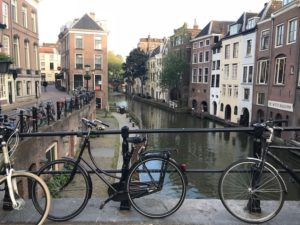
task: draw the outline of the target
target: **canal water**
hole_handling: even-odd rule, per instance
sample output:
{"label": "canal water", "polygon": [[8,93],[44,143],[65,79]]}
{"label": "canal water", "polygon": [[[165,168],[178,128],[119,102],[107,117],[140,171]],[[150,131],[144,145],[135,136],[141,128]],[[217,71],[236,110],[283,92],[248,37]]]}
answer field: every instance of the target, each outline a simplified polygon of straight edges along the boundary
{"label": "canal water", "polygon": [[[214,170],[223,169],[236,160],[252,156],[252,151],[253,141],[251,136],[246,133],[240,132],[209,132],[211,133],[165,134],[148,134],[148,138],[149,148],[174,148],[179,149],[179,152],[172,155],[179,163],[186,163],[188,169],[209,169]],[[163,128],[223,128],[221,124],[210,120],[197,118],[188,114],[169,112],[147,104],[139,102],[123,96],[118,95],[110,98],[114,102],[119,106],[126,106],[140,121],[140,128],[148,129]],[[221,173],[188,173],[189,186],[187,196],[187,198],[218,198],[218,181],[220,177]],[[287,177],[286,181],[288,186],[289,192],[287,198],[300,200],[300,195],[299,186]],[[286,158],[292,164],[292,168],[299,168],[300,162],[300,158],[296,158],[285,153],[280,153],[282,157]]]}

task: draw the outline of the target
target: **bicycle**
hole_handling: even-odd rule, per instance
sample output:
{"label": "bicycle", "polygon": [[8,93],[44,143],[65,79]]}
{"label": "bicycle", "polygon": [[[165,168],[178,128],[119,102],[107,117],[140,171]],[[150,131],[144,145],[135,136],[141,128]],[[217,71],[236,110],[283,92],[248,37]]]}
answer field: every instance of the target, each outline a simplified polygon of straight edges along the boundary
{"label": "bicycle", "polygon": [[[120,202],[129,201],[132,206],[140,213],[145,216],[152,218],[160,218],[168,216],[177,211],[185,199],[187,178],[183,170],[170,156],[170,151],[145,151],[140,154],[136,162],[129,168],[129,163],[133,153],[138,150],[132,147],[130,152],[127,144],[138,144],[146,141],[140,136],[123,138],[123,144],[125,151],[123,151],[123,163],[122,170],[119,170],[115,173],[122,173],[121,177],[99,168],[91,152],[90,143],[91,130],[103,129],[102,125],[108,127],[108,125],[98,120],[89,120],[82,117],[82,121],[87,127],[87,133],[84,137],[83,143],[78,154],[77,158],[64,158],[52,161],[43,166],[37,173],[40,177],[41,175],[48,185],[52,196],[52,207],[47,218],[54,221],[66,221],[78,215],[85,207],[91,197],[93,186],[90,174],[92,172],[108,186],[108,198],[100,204],[100,210],[111,200]],[[67,197],[72,197],[75,202],[60,210],[58,202]],[[91,165],[82,157],[84,150],[87,147],[89,157],[93,165]],[[113,183],[107,179],[112,178],[118,181]],[[91,170],[86,171],[85,167]],[[140,149],[145,148],[143,145]]]}
{"label": "bicycle", "polygon": [[286,184],[276,168],[269,162],[267,162],[267,156],[271,158],[275,163],[279,165],[300,185],[300,177],[281,160],[269,150],[272,149],[300,149],[296,147],[282,146],[271,145],[273,140],[274,130],[280,130],[280,127],[275,127],[274,125],[278,121],[268,121],[265,123],[258,123],[253,125],[255,137],[261,139],[261,155],[257,158],[250,158],[238,160],[227,167],[220,178],[218,188],[220,198],[227,211],[235,217],[245,222],[252,223],[262,223],[272,219],[279,213],[284,203],[287,191]]}
{"label": "bicycle", "polygon": [[[50,193],[46,184],[41,178],[34,174],[29,172],[13,170],[13,168],[11,159],[18,145],[19,141],[18,129],[11,126],[11,124],[2,123],[0,126],[0,151],[3,156],[0,160],[0,173],[3,177],[0,178],[0,189],[2,192],[0,196],[3,200],[0,216],[0,223],[32,223],[40,225],[43,224],[47,217],[50,207],[50,202],[51,198]],[[31,198],[34,194],[36,198],[34,203]],[[33,204],[39,202],[39,207]]]}

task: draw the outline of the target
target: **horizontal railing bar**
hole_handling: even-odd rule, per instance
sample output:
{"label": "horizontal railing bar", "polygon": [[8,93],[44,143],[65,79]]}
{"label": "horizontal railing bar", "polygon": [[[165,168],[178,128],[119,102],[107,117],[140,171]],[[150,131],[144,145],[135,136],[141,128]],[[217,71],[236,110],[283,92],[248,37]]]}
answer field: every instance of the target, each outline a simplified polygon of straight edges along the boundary
{"label": "horizontal railing bar", "polygon": [[[233,127],[229,128],[171,128],[149,129],[133,129],[128,131],[129,134],[133,134],[154,133],[204,133],[213,132],[211,133],[218,132],[253,132],[255,128],[251,127],[244,127],[246,128],[237,127],[231,128]],[[47,132],[25,133],[20,133],[20,137],[27,137],[50,136],[80,136],[87,135],[87,131],[61,131],[57,132]],[[92,131],[91,134],[94,135],[98,135],[117,134],[121,134],[121,130],[106,130],[102,131]],[[284,127],[279,129],[275,129],[275,130],[286,131],[300,131],[300,127]]]}

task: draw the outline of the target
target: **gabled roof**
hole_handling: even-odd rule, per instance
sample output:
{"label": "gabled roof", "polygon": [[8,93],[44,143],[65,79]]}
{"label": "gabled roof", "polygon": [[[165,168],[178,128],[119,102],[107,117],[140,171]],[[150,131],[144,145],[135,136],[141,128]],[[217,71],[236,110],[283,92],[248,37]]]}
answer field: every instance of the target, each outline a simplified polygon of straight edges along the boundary
{"label": "gabled roof", "polygon": [[99,30],[103,31],[103,28],[94,20],[87,14],[85,14],[82,18],[77,21],[72,27],[73,29],[77,29],[94,30]]}
{"label": "gabled roof", "polygon": [[280,9],[283,5],[282,1],[278,0],[271,0],[267,3],[266,3],[264,8],[260,14],[261,16],[260,21],[270,18],[272,14],[273,13]]}
{"label": "gabled roof", "polygon": [[149,56],[149,57],[153,57],[158,54],[160,53],[160,46],[157,47],[151,51],[150,55]]}
{"label": "gabled roof", "polygon": [[232,21],[210,21],[198,34],[195,38],[202,37],[200,36],[205,36],[211,34],[223,34],[227,33],[228,27],[230,24],[235,23]]}

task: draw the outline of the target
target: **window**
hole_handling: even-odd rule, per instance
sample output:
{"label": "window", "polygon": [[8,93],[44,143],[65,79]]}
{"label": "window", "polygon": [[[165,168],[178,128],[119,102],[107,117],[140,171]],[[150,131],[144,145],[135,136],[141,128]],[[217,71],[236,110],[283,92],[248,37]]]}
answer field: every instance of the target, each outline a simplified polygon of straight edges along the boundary
{"label": "window", "polygon": [[280,57],[282,58],[278,58],[276,59],[275,76],[275,84],[284,84],[285,75],[286,59],[285,57]]}
{"label": "window", "polygon": [[39,61],[38,52],[38,47],[35,43],[34,48],[34,53],[35,65],[35,69],[38,70]]}
{"label": "window", "polygon": [[13,22],[18,22],[17,13],[17,0],[12,0],[11,4],[11,8],[12,18]]}
{"label": "window", "polygon": [[194,50],[195,49],[198,48],[198,42],[194,42],[193,45]]}
{"label": "window", "polygon": [[250,56],[251,55],[252,45],[252,40],[250,39],[251,40],[247,40],[246,55],[246,56]]}
{"label": "window", "polygon": [[199,68],[198,71],[198,82],[201,83],[202,81],[203,74],[202,73],[202,68]]}
{"label": "window", "polygon": [[26,84],[26,89],[27,95],[31,95],[31,81],[27,81]]}
{"label": "window", "polygon": [[21,81],[17,81],[16,84],[16,94],[17,96],[21,96],[22,90],[22,82]]}
{"label": "window", "polygon": [[79,74],[74,74],[74,89],[78,87],[83,87],[83,75]]}
{"label": "window", "polygon": [[212,70],[215,70],[216,68],[216,61],[213,61],[212,64]]}
{"label": "window", "polygon": [[268,80],[268,74],[269,66],[269,62],[266,60],[260,60],[259,62],[258,60],[258,65],[257,72],[258,76],[257,77],[257,84],[266,84]]}
{"label": "window", "polygon": [[199,62],[203,62],[203,52],[200,52],[199,55]]}
{"label": "window", "polygon": [[220,68],[220,60],[217,60],[217,63],[216,70],[219,70]]}
{"label": "window", "polygon": [[203,47],[204,46],[203,41],[200,41],[199,44],[200,47]]}
{"label": "window", "polygon": [[5,89],[6,91],[5,82],[5,77],[4,76],[0,76],[0,99],[7,97],[6,96],[6,94]]}
{"label": "window", "polygon": [[41,61],[41,69],[42,71],[45,70],[45,62],[43,61]]}
{"label": "window", "polygon": [[232,67],[232,80],[237,80],[237,73],[238,65],[237,64],[233,64]]}
{"label": "window", "polygon": [[228,80],[229,76],[229,66],[227,63],[224,67],[224,79],[227,80]]}
{"label": "window", "polygon": [[216,76],[216,83],[215,87],[219,87],[219,82],[220,84],[219,80],[220,82],[220,75],[218,73]]}
{"label": "window", "polygon": [[237,115],[238,113],[238,107],[236,105],[234,108],[234,115]]}
{"label": "window", "polygon": [[285,25],[281,24],[277,26],[276,29],[276,40],[275,44],[276,42],[275,46],[282,46],[283,44],[283,38],[284,30],[284,26]]}
{"label": "window", "polygon": [[264,105],[265,103],[265,93],[258,93],[257,96],[257,104],[260,105]]}
{"label": "window", "polygon": [[206,51],[205,54],[205,61],[208,62],[209,60],[209,51]]}
{"label": "window", "polygon": [[75,61],[76,69],[83,69],[83,58],[82,54],[76,54],[75,57]]}
{"label": "window", "polygon": [[269,49],[269,30],[264,30],[266,31],[262,31],[260,41],[260,50],[265,50]]}
{"label": "window", "polygon": [[225,48],[225,59],[229,59],[230,57],[230,45],[226,45]]}
{"label": "window", "polygon": [[6,2],[2,1],[2,23],[6,24],[6,28],[8,28],[9,24],[8,15],[9,17],[8,12],[8,4]]}
{"label": "window", "polygon": [[239,30],[241,25],[239,24],[233,24],[235,25],[231,25],[230,28],[230,35],[232,35],[237,34]]}
{"label": "window", "polygon": [[95,75],[95,90],[101,91],[102,79],[101,75]]}
{"label": "window", "polygon": [[22,24],[26,29],[28,27],[27,14],[27,7],[23,5],[22,8]]}
{"label": "window", "polygon": [[288,22],[288,43],[292,43],[296,42],[297,30],[297,21],[298,20],[294,19]]}
{"label": "window", "polygon": [[95,55],[95,69],[97,70],[101,70],[102,66],[102,56],[100,55]]}
{"label": "window", "polygon": [[215,85],[215,75],[212,75],[211,80],[211,87],[214,87]]}
{"label": "window", "polygon": [[232,95],[232,85],[228,85],[228,90],[227,88],[228,94],[228,96],[231,97]]}
{"label": "window", "polygon": [[224,104],[222,103],[221,102],[220,111],[222,112],[224,108]]}
{"label": "window", "polygon": [[9,36],[3,35],[2,42],[2,52],[8,55],[10,55],[10,41]]}
{"label": "window", "polygon": [[32,31],[36,33],[37,31],[37,25],[36,14],[37,13],[33,12],[31,14],[32,27]]}
{"label": "window", "polygon": [[233,46],[233,58],[237,58],[238,57],[238,53],[239,43],[234,43]]}
{"label": "window", "polygon": [[205,45],[208,46],[209,46],[210,42],[210,40],[208,39],[206,40],[205,41]]}
{"label": "window", "polygon": [[29,42],[27,41],[24,42],[25,57],[25,63],[26,69],[30,69],[30,57]]}
{"label": "window", "polygon": [[205,68],[204,81],[204,83],[207,83],[208,81],[208,77],[209,69],[207,68]]}
{"label": "window", "polygon": [[237,98],[238,96],[238,86],[236,84],[234,87],[234,97]]}
{"label": "window", "polygon": [[249,100],[250,94],[250,89],[248,88],[244,88],[244,100]]}
{"label": "window", "polygon": [[193,55],[193,63],[197,63],[198,61],[198,55],[199,54],[195,53]]}
{"label": "window", "polygon": [[80,36],[76,35],[75,38],[75,48],[78,49],[83,49],[83,40],[82,36]]}
{"label": "window", "polygon": [[19,43],[19,39],[16,35],[13,40],[13,52],[14,64],[18,67],[20,67],[20,54]]}
{"label": "window", "polygon": [[283,0],[283,5],[285,5],[293,1],[294,0]]}
{"label": "window", "polygon": [[226,94],[226,85],[224,83],[222,86],[222,95],[225,96]]}
{"label": "window", "polygon": [[50,70],[54,70],[54,63],[52,62],[50,62],[49,66]]}
{"label": "window", "polygon": [[247,24],[246,29],[249,29],[254,28],[255,24],[255,19],[254,18],[250,18],[250,20],[249,18]]}
{"label": "window", "polygon": [[253,66],[244,66],[243,69],[243,83],[252,83],[253,71]]}
{"label": "window", "polygon": [[197,81],[197,69],[194,68],[192,74],[192,83],[196,83]]}
{"label": "window", "polygon": [[94,43],[95,47],[93,47],[97,50],[101,50],[102,48],[102,37],[100,36],[95,36],[94,41]]}

